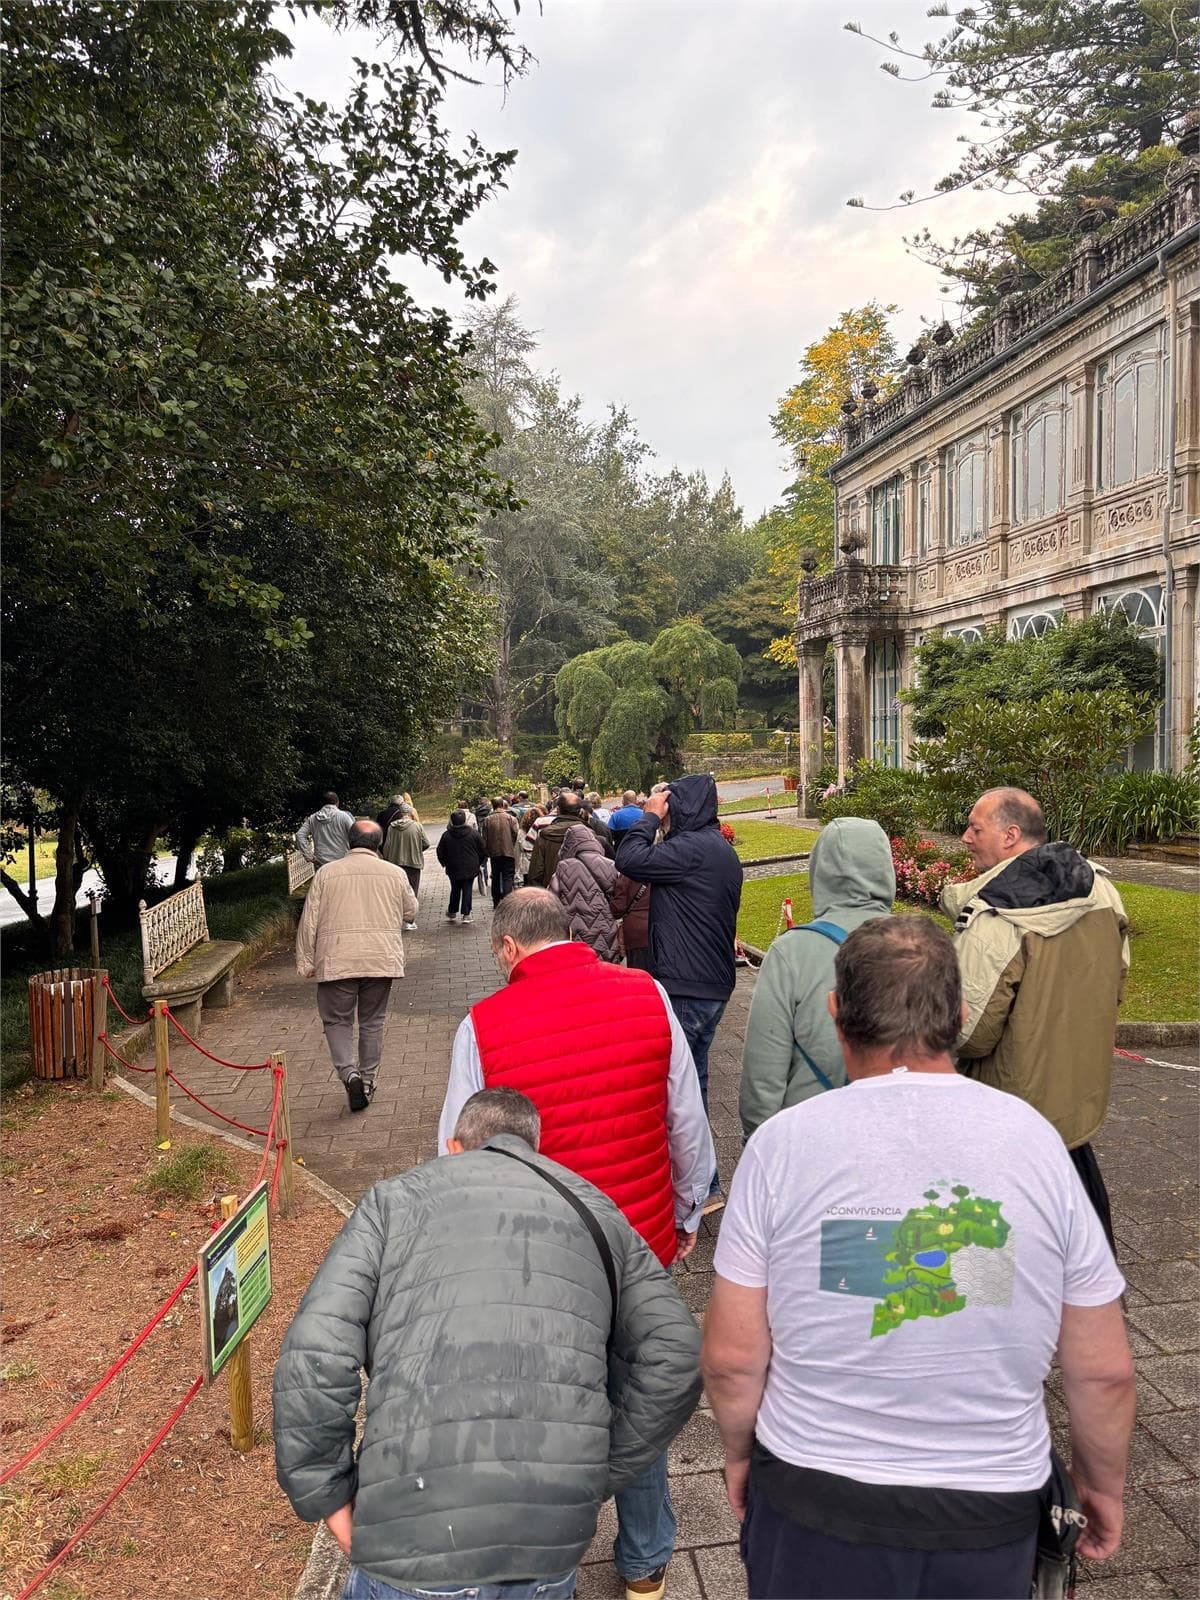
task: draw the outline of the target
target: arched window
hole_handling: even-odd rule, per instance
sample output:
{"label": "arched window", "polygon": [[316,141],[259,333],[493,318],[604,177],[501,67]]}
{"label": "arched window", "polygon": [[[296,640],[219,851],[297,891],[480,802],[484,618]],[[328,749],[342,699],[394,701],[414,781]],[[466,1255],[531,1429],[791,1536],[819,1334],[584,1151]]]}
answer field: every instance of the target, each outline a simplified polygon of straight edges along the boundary
{"label": "arched window", "polygon": [[983,629],[980,625],[966,624],[967,625],[949,627],[944,630],[948,636],[958,637],[965,643],[978,643],[983,641]]}
{"label": "arched window", "polygon": [[1013,491],[1012,521],[1017,524],[1033,522],[1057,512],[1064,505],[1066,464],[1065,433],[1066,410],[1064,389],[1061,385],[1044,393],[1012,413],[1011,424]]}
{"label": "arched window", "polygon": [[1041,636],[1058,628],[1062,619],[1062,608],[1052,606],[1019,613],[1008,620],[1008,638],[1013,639],[1023,639]]}
{"label": "arched window", "polygon": [[[1097,598],[1096,609],[1109,613],[1120,610],[1133,623],[1142,629],[1148,642],[1161,654],[1164,648],[1166,625],[1166,612],[1164,592],[1161,584],[1147,583],[1139,587],[1114,590]],[[1158,764],[1157,754],[1163,735],[1164,708],[1160,705],[1156,716],[1155,727],[1144,735],[1127,751],[1126,764],[1132,771],[1155,771]]]}
{"label": "arched window", "polygon": [[1101,489],[1116,487],[1151,475],[1163,469],[1164,455],[1164,398],[1168,391],[1169,364],[1164,351],[1165,328],[1160,327],[1116,351],[1097,366],[1096,383],[1097,447],[1097,486]]}
{"label": "arched window", "polygon": [[898,767],[901,763],[900,732],[900,704],[897,697],[900,689],[900,667],[898,646],[893,639],[872,646],[870,670],[872,742],[871,758],[889,767]]}
{"label": "arched window", "polygon": [[898,565],[901,559],[903,528],[903,476],[897,475],[871,490],[871,561],[875,564]]}
{"label": "arched window", "polygon": [[986,531],[986,488],[987,444],[985,431],[981,429],[948,447],[946,457],[947,543],[957,545],[983,537]]}

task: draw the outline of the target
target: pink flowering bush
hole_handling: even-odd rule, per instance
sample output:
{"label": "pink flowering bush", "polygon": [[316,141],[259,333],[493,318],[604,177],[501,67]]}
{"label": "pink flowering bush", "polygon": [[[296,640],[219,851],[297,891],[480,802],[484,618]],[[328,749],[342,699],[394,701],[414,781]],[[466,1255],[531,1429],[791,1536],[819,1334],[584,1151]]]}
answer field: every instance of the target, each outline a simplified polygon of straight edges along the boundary
{"label": "pink flowering bush", "polygon": [[975,875],[966,850],[946,848],[926,839],[893,837],[890,841],[899,899],[937,906],[945,884],[966,881]]}

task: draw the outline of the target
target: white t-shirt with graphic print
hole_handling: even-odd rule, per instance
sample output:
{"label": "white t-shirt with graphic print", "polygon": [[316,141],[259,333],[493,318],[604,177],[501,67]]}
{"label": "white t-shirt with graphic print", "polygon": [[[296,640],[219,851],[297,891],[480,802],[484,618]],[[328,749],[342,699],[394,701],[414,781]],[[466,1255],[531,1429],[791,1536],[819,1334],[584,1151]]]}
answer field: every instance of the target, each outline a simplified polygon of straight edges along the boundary
{"label": "white t-shirt with graphic print", "polygon": [[755,1431],[763,1444],[783,1461],[863,1481],[1008,1492],[1039,1487],[1048,1472],[1049,1438],[1042,1386],[1056,1348],[1063,1303],[1092,1307],[1118,1299],[1125,1284],[1060,1136],[1040,1114],[1019,1099],[961,1076],[902,1071],[857,1081],[780,1112],[755,1131],[736,1170],[713,1261],[717,1274],[738,1285],[766,1289],[773,1353]]}

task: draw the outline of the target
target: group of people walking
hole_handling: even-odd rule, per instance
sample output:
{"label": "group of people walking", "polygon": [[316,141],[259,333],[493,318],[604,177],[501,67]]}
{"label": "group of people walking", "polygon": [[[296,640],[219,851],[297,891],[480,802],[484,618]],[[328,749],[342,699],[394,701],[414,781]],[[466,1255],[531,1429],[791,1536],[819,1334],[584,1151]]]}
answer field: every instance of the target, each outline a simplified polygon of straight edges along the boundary
{"label": "group of people walking", "polygon": [[[523,888],[496,896],[490,944],[504,982],[465,1016],[454,1041],[434,1161],[374,1186],[334,1244],[287,1335],[274,1380],[277,1472],[299,1515],[326,1522],[353,1562],[346,1600],[471,1593],[485,1600],[567,1600],[605,1497],[616,1495],[615,1563],[629,1600],[664,1595],[676,1531],[665,1453],[705,1389],[725,1447],[725,1480],[754,1600],[876,1596],[1028,1596],[1053,1481],[1043,1383],[1056,1357],[1072,1425],[1072,1473],[1086,1522],[1078,1551],[1100,1561],[1118,1547],[1134,1388],[1106,1195],[1090,1143],[1106,1111],[1116,1012],[1128,960],[1125,911],[1105,873],[1066,845],[1048,842],[1037,801],[1013,789],[981,796],[964,836],[977,876],[946,891],[954,941],[927,917],[891,914],[895,888],[889,844],[875,822],[844,818],[821,831],[810,860],[814,920],[774,942],[753,987],[738,1100],[746,1142],[725,1204],[708,1114],[708,1052],[735,981],[734,942],[742,869],[719,830],[715,784],[697,775],[597,817],[569,790],[536,836]],[[298,937],[298,968],[322,988],[345,982],[336,959],[347,917],[408,919],[409,880],[380,857],[381,829],[353,821],[348,856],[316,873]],[[670,1272],[693,1254],[703,1215],[724,1207],[703,1340]],[[646,901],[645,961],[625,964],[587,919],[595,885],[617,918]],[[368,1371],[365,1433],[354,1453],[360,1366]],[[357,1070],[374,1082],[379,1062],[372,1037]]]}

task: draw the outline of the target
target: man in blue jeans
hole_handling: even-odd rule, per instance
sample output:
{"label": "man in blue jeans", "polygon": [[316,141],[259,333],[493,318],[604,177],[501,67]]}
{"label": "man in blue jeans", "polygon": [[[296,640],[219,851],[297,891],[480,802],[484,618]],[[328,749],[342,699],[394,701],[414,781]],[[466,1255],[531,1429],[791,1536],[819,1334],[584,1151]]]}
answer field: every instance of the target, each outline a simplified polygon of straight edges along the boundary
{"label": "man in blue jeans", "polygon": [[[734,940],[743,876],[737,855],[719,831],[716,782],[710,775],[693,775],[674,781],[648,798],[642,818],[634,822],[618,845],[618,871],[634,881],[652,885],[649,931],[650,972],[665,990],[688,1041],[698,1075],[703,1103],[708,1110],[708,1052],[736,979]],[[718,1173],[714,1172],[707,1212],[716,1211],[723,1205]]]}

